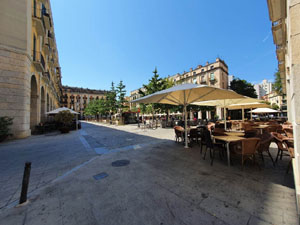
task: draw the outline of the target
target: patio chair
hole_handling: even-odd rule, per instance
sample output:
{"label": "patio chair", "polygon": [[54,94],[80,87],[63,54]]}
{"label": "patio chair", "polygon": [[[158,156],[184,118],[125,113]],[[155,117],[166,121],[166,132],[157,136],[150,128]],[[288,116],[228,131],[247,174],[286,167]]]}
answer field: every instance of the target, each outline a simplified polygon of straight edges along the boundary
{"label": "patio chair", "polygon": [[278,150],[278,151],[275,162],[277,162],[280,154],[280,159],[281,161],[283,156],[288,156],[290,155],[285,152],[288,152],[288,148],[284,144],[284,142],[287,138],[284,136],[276,132],[273,132],[271,133],[274,138],[275,143],[277,144]]}
{"label": "patio chair", "polygon": [[195,128],[192,129],[191,128],[188,136],[188,137],[190,141],[190,143],[195,142],[198,144],[198,137],[199,139],[198,134],[198,130]]}
{"label": "patio chair", "polygon": [[211,164],[212,167],[213,163],[213,162],[215,154],[215,150],[219,150],[219,154],[221,159],[222,159],[222,154],[225,153],[221,151],[224,151],[223,144],[224,143],[213,143],[213,141],[210,134],[209,130],[205,129],[203,133],[204,133],[205,141],[206,148],[205,151],[203,159],[205,160],[206,155],[208,148],[210,152]]}
{"label": "patio chair", "polygon": [[253,163],[257,163],[255,161],[255,154],[257,151],[259,147],[260,143],[260,139],[258,138],[248,138],[241,140],[241,148],[237,148],[235,149],[235,153],[242,156],[242,170],[244,166],[246,160],[249,159],[253,161]]}
{"label": "patio chair", "polygon": [[264,133],[257,136],[259,139],[260,137],[260,144],[258,149],[258,153],[262,156],[261,157],[264,164],[264,160],[263,153],[266,152],[267,152],[269,156],[270,157],[274,167],[275,167],[275,163],[269,150],[270,145],[274,138],[269,132],[264,132]]}
{"label": "patio chair", "polygon": [[217,128],[217,127],[213,129],[212,132],[213,136],[224,136],[227,134],[223,133],[226,131],[225,130],[224,128]]}
{"label": "patio chair", "polygon": [[287,136],[287,137],[292,138],[293,138],[293,129],[291,128],[285,128],[284,131]]}
{"label": "patio chair", "polygon": [[287,175],[292,164],[292,160],[294,157],[294,142],[291,140],[285,140],[283,143],[288,150],[290,157],[290,159],[286,172]]}
{"label": "patio chair", "polygon": [[259,130],[255,129],[247,129],[246,131],[245,129],[245,133],[244,137],[246,138],[250,138],[257,137],[259,133]]}
{"label": "patio chair", "polygon": [[183,141],[184,143],[184,128],[180,126],[176,126],[174,127],[175,135],[175,142],[180,142],[180,138],[182,143]]}

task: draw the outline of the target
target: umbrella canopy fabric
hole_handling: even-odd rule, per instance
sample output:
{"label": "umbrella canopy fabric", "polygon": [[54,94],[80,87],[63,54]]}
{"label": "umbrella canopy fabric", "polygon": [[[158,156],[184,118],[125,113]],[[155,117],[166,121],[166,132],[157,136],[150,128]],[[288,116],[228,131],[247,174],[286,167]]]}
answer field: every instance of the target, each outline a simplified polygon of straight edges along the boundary
{"label": "umbrella canopy fabric", "polygon": [[[210,101],[198,102],[192,103],[196,105],[209,106],[215,106],[224,108],[228,108],[230,105],[235,104],[241,104],[257,102],[259,100],[245,96],[240,97],[242,98],[229,99],[231,98],[225,99],[221,99]],[[226,110],[224,110],[225,128],[225,129],[227,128],[226,117]],[[244,119],[244,112],[242,112],[243,116],[243,121]]]}
{"label": "umbrella canopy fabric", "polygon": [[275,109],[265,108],[258,108],[249,112],[256,113],[278,113],[281,111],[273,110]]}
{"label": "umbrella canopy fabric", "polygon": [[180,85],[174,86],[168,89],[157,92],[132,101],[132,102],[137,103],[157,103],[177,105],[183,105],[190,104],[194,102],[221,99],[228,99],[241,98],[244,97],[231,90],[227,90],[209,86],[205,85],[187,84]]}
{"label": "umbrella canopy fabric", "polygon": [[242,104],[258,102],[258,99],[251,98],[246,96],[242,96],[242,98],[237,98],[229,99],[231,98],[224,99],[220,99],[209,101],[196,102],[192,103],[193,105],[210,106],[216,106],[225,108],[229,108],[227,107],[234,104]]}
{"label": "umbrella canopy fabric", "polygon": [[51,114],[57,114],[62,111],[68,111],[73,114],[78,114],[80,113],[74,111],[74,110],[64,107],[60,107],[62,108],[58,108],[54,110],[47,112],[46,114],[50,115]]}
{"label": "umbrella canopy fabric", "polygon": [[[209,86],[205,85],[198,85],[188,83],[190,84],[185,84],[174,86],[168,89],[157,92],[132,101],[132,102],[137,103],[157,103],[177,105],[184,105],[185,128],[187,128],[187,113],[186,106],[194,102],[221,99],[229,99],[242,98],[244,97],[231,90],[227,90]],[[185,129],[185,148],[188,148],[187,129]]]}
{"label": "umbrella canopy fabric", "polygon": [[244,109],[261,108],[269,108],[270,106],[268,104],[259,102],[254,102],[250,103],[241,103],[229,105],[227,108],[231,110],[238,109]]}

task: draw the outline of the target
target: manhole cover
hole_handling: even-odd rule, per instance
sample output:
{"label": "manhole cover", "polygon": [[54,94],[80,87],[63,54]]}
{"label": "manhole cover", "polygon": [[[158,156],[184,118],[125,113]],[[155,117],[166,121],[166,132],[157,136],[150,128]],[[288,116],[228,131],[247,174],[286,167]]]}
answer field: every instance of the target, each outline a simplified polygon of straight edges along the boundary
{"label": "manhole cover", "polygon": [[130,164],[130,161],[128,160],[118,160],[113,162],[112,161],[112,166],[115,167],[128,166],[126,165]]}
{"label": "manhole cover", "polygon": [[107,173],[103,172],[104,173],[100,173],[98,174],[93,176],[95,180],[99,180],[107,177],[109,175]]}

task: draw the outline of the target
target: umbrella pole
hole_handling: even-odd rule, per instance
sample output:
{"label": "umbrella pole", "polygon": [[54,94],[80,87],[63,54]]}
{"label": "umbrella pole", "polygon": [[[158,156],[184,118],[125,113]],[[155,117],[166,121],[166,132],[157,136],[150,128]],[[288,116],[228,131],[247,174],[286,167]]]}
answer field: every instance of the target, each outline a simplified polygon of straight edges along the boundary
{"label": "umbrella pole", "polygon": [[188,142],[187,127],[187,111],[186,104],[184,104],[184,110],[185,124],[185,147],[183,148],[188,148]]}
{"label": "umbrella pole", "polygon": [[226,119],[227,116],[226,113],[226,109],[224,106],[224,127],[226,131],[227,129],[227,125],[226,121],[227,117]]}
{"label": "umbrella pole", "polygon": [[252,115],[252,107],[251,109],[251,115],[250,113],[251,117],[251,122],[253,120]]}
{"label": "umbrella pole", "polygon": [[76,130],[78,130],[78,114],[76,114]]}
{"label": "umbrella pole", "polygon": [[242,120],[244,123],[244,108],[242,106]]}

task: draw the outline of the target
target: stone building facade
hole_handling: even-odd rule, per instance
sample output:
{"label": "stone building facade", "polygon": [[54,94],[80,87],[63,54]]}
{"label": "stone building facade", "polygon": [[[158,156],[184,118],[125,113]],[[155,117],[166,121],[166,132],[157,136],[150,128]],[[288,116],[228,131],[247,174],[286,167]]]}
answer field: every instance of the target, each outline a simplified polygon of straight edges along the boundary
{"label": "stone building facade", "polygon": [[298,212],[300,215],[300,0],[267,0],[270,20],[272,21],[272,29],[273,39],[276,46],[276,53],[278,61],[278,69],[282,81],[283,91],[286,95],[288,119],[293,125],[294,141],[294,151],[293,168],[295,183]]}
{"label": "stone building facade", "polygon": [[61,84],[61,72],[59,63],[54,31],[54,26],[52,17],[51,8],[49,0],[29,0],[25,1],[15,0],[1,0],[0,3],[0,116],[9,116],[14,118],[12,128],[13,138],[21,138],[29,136],[36,125],[45,119],[45,113],[50,110],[59,107],[60,97],[62,93]]}
{"label": "stone building facade", "polygon": [[[195,68],[190,68],[189,72],[184,71],[182,74],[178,73],[172,76],[167,76],[168,79],[176,84],[191,83],[202,85],[214,86],[218,88],[227,89],[229,88],[228,73],[228,66],[224,61],[219,58],[217,58],[215,62],[210,63],[206,61],[206,65],[199,65]],[[141,97],[139,93],[139,88],[130,92],[130,102]],[[217,115],[222,119],[224,115],[223,109],[217,107]],[[131,108],[135,107],[139,107],[139,105],[135,103],[130,103]],[[210,112],[206,112],[206,118],[211,119],[211,115]],[[202,118],[202,115],[199,111],[198,116],[200,118]],[[234,77],[232,74],[232,79]]]}
{"label": "stone building facade", "polygon": [[103,98],[105,98],[105,93],[106,95],[107,91],[100,90],[96,90],[85,88],[71,87],[67,86],[63,86],[62,88],[63,90],[63,94],[61,100],[61,106],[69,108],[77,112],[79,112],[81,117],[83,117],[84,111],[89,102]]}
{"label": "stone building facade", "polygon": [[176,83],[176,84],[187,83],[191,83],[205,85],[213,86],[218,88],[227,89],[228,87],[228,67],[224,61],[219,58],[217,58],[215,62],[211,63],[207,62],[205,66],[199,65],[195,68],[190,68],[190,72],[183,72],[182,74],[178,73],[172,76],[169,76],[168,79]]}

